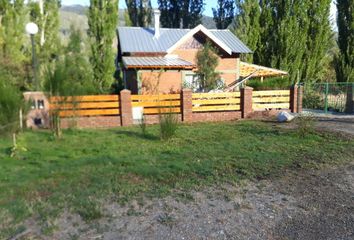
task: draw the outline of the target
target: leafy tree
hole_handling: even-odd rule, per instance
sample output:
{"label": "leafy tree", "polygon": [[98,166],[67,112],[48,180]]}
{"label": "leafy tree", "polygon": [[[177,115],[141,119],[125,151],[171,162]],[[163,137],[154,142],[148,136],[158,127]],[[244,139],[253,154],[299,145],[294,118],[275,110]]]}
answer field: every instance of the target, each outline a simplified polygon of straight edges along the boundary
{"label": "leafy tree", "polygon": [[21,88],[26,88],[29,73],[26,68],[29,61],[28,55],[26,51],[26,41],[24,31],[27,10],[23,0],[13,0],[15,1],[0,0],[0,75],[12,83]]}
{"label": "leafy tree", "polygon": [[59,21],[59,10],[61,6],[60,0],[39,0],[37,1],[31,0],[29,5],[30,7],[30,17],[31,21],[35,22],[39,27],[39,34],[36,35],[36,41],[39,45],[37,43],[37,50],[40,62],[42,66],[42,70],[46,68],[48,64],[54,60],[59,56],[60,48],[59,30],[60,26]]}
{"label": "leafy tree", "polygon": [[114,55],[112,46],[115,35],[115,29],[117,25],[118,13],[118,0],[90,0],[90,5],[88,13],[88,19],[89,29],[88,34],[91,41],[91,56],[90,61],[92,66],[94,79],[96,87],[102,92],[104,92],[108,90],[113,80],[114,66]]}
{"label": "leafy tree", "polygon": [[213,18],[216,24],[217,29],[225,29],[230,25],[234,18],[234,11],[235,9],[234,0],[218,0],[218,5],[217,9],[212,8],[213,12]]}
{"label": "leafy tree", "polygon": [[323,69],[323,65],[328,65],[328,51],[331,45],[331,31],[329,19],[330,0],[321,0],[317,1],[307,0],[300,1],[286,0],[281,1],[273,0],[267,0],[263,1],[255,0],[239,0],[236,2],[237,10],[234,29],[236,34],[254,51],[253,57],[243,57],[249,61],[253,60],[254,63],[276,68],[287,70],[291,81],[294,83],[299,76],[307,80],[315,80],[323,78],[324,73]]}
{"label": "leafy tree", "polygon": [[[261,31],[260,24],[260,17],[261,13],[259,4],[259,0],[236,0],[236,6],[237,10],[236,14],[235,21],[233,28],[234,33],[253,51],[257,54],[257,50],[259,46],[260,42]],[[249,54],[241,57],[246,61],[251,62],[253,61],[253,55]]]}
{"label": "leafy tree", "polygon": [[216,53],[216,51],[213,47],[209,41],[207,41],[203,48],[198,51],[196,56],[197,70],[196,74],[197,73],[199,80],[199,84],[202,91],[208,91],[216,88],[219,78],[220,80],[220,76],[215,70],[218,65],[219,61],[218,56]]}
{"label": "leafy tree", "polygon": [[145,27],[146,27],[151,23],[152,17],[152,11],[151,0],[126,0],[126,3],[130,21],[131,21],[132,26]]}
{"label": "leafy tree", "polygon": [[337,0],[337,7],[338,13],[337,17],[338,33],[338,44],[340,52],[336,60],[336,70],[337,80],[343,82],[354,82],[354,1],[350,0]]}
{"label": "leafy tree", "polygon": [[307,31],[306,46],[306,50],[303,57],[302,72],[301,79],[305,79],[308,81],[315,81],[321,79],[323,79],[326,72],[324,65],[329,65],[330,58],[328,57],[328,53],[333,43],[332,40],[332,31],[330,21],[330,6],[331,0],[318,0],[309,2],[309,6],[307,11],[308,19],[309,23]]}
{"label": "leafy tree", "polygon": [[0,134],[5,134],[15,132],[19,129],[19,113],[20,109],[24,109],[25,105],[22,95],[18,88],[14,86],[7,82],[7,79],[4,79],[0,74],[0,110],[1,108],[0,115]]}
{"label": "leafy tree", "polygon": [[176,28],[180,27],[182,21],[182,28],[192,28],[196,26],[201,23],[202,13],[204,9],[204,0],[158,0],[159,8],[161,12],[161,24],[163,27]]}
{"label": "leafy tree", "polygon": [[15,62],[21,62],[25,60],[24,50],[24,45],[25,37],[24,33],[26,12],[24,0],[16,0],[12,1],[0,0],[0,45],[1,57],[5,58],[10,59]]}
{"label": "leafy tree", "polygon": [[78,29],[76,29],[72,26],[71,26],[69,42],[65,50],[65,56],[63,64],[65,68],[65,77],[67,82],[71,85],[71,89],[78,95],[87,94],[97,93],[93,83],[93,75],[91,67],[87,57],[87,53],[84,45],[83,36],[82,32]]}

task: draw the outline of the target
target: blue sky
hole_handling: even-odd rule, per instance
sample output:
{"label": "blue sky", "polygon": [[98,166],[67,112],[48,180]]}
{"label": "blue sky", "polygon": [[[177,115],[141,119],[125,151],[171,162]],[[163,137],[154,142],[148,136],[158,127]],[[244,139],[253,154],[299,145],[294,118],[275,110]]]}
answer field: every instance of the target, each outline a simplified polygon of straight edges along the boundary
{"label": "blue sky", "polygon": [[[217,0],[206,0],[205,2],[206,4],[204,14],[208,16],[212,16],[212,8],[217,6]],[[62,5],[71,5],[76,4],[85,5],[89,5],[89,0],[62,0]],[[335,17],[336,9],[336,8],[334,4],[334,1],[332,1],[331,8],[332,22]],[[126,8],[125,0],[119,0],[119,6],[122,10],[122,8]],[[157,7],[158,6],[157,1],[158,0],[152,0],[152,5],[153,7]]]}

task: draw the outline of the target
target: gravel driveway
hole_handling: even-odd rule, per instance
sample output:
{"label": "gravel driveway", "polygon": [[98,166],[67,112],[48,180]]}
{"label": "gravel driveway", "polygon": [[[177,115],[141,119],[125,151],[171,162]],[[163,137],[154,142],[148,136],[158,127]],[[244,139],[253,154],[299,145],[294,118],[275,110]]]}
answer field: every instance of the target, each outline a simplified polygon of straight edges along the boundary
{"label": "gravel driveway", "polygon": [[178,197],[168,197],[163,199],[145,200],[141,203],[134,201],[123,207],[116,204],[106,204],[105,209],[105,217],[98,222],[88,224],[83,222],[78,216],[65,213],[55,223],[56,227],[53,236],[47,237],[42,235],[34,222],[27,222],[28,233],[17,239],[162,239],[284,239],[354,239],[354,161],[344,166],[326,169],[284,173],[284,176],[275,180],[264,180],[235,186],[229,185],[216,186],[202,191],[194,192]]}

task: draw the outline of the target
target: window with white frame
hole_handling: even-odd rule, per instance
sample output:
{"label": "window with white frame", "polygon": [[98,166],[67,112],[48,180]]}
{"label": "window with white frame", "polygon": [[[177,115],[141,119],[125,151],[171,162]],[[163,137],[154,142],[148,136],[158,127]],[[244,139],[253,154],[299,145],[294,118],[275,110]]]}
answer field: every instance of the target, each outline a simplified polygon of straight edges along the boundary
{"label": "window with white frame", "polygon": [[199,76],[197,74],[191,73],[186,73],[184,77],[184,81],[183,86],[184,88],[188,88],[192,89],[193,92],[199,91],[200,89]]}

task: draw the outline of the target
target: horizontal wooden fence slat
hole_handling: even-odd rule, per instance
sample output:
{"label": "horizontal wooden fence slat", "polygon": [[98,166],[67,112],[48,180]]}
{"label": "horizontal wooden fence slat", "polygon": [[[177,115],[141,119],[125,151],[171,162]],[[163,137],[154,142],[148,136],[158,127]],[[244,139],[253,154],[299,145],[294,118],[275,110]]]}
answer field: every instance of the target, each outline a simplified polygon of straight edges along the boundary
{"label": "horizontal wooden fence slat", "polygon": [[96,109],[92,110],[70,110],[60,111],[59,114],[60,117],[72,117],[85,116],[89,116],[108,115],[119,115],[120,113],[119,109]]}
{"label": "horizontal wooden fence slat", "polygon": [[158,95],[131,95],[131,99],[134,101],[140,101],[138,100],[145,101],[143,100],[148,101],[157,100],[155,101],[164,100],[179,100],[180,98],[180,94],[162,94]]}
{"label": "horizontal wooden fence slat", "polygon": [[240,92],[228,92],[226,93],[193,93],[192,96],[193,99],[206,98],[215,98],[236,97],[240,97]]}
{"label": "horizontal wooden fence slat", "polygon": [[63,96],[57,97],[52,97],[50,98],[50,102],[54,103],[57,102],[90,102],[109,101],[117,101],[119,100],[119,96],[117,95],[87,95],[85,96],[80,96],[70,97],[72,96],[66,97],[61,97]]}
{"label": "horizontal wooden fence slat", "polygon": [[173,113],[179,113],[181,112],[179,107],[177,108],[144,108],[144,114],[156,114]]}
{"label": "horizontal wooden fence slat", "polygon": [[192,111],[195,112],[202,112],[223,111],[236,111],[240,110],[240,103],[241,101],[240,96],[240,92],[228,92],[226,93],[193,93],[192,96],[192,106],[193,104]]}
{"label": "horizontal wooden fence slat", "polygon": [[252,95],[255,96],[281,96],[285,95],[286,96],[290,96],[290,90],[267,90],[265,91],[253,91]]}
{"label": "horizontal wooden fence slat", "polygon": [[240,106],[238,105],[222,105],[220,106],[202,106],[194,107],[192,108],[193,112],[200,112],[217,111],[235,111],[240,110]]}
{"label": "horizontal wooden fence slat", "polygon": [[119,102],[82,102],[75,104],[70,103],[66,103],[58,104],[60,103],[55,104],[51,104],[51,108],[56,109],[64,110],[65,109],[71,110],[76,109],[96,109],[115,108],[119,108]]}
{"label": "horizontal wooden fence slat", "polygon": [[180,102],[179,100],[177,101],[148,101],[132,102],[132,106],[135,107],[151,107],[170,106],[180,106]]}
{"label": "horizontal wooden fence slat", "polygon": [[225,98],[227,99],[197,99],[192,101],[193,105],[198,104],[209,105],[226,104],[232,104],[239,103],[242,101],[238,98],[229,98],[231,99]]}
{"label": "horizontal wooden fence slat", "polygon": [[275,96],[273,97],[254,97],[253,100],[254,103],[259,103],[276,102],[289,102],[290,100],[290,96],[281,97],[277,97]]}
{"label": "horizontal wooden fence slat", "polygon": [[289,103],[270,103],[268,104],[253,104],[253,109],[258,110],[268,108],[270,108],[275,109],[273,108],[288,109],[289,107]]}

